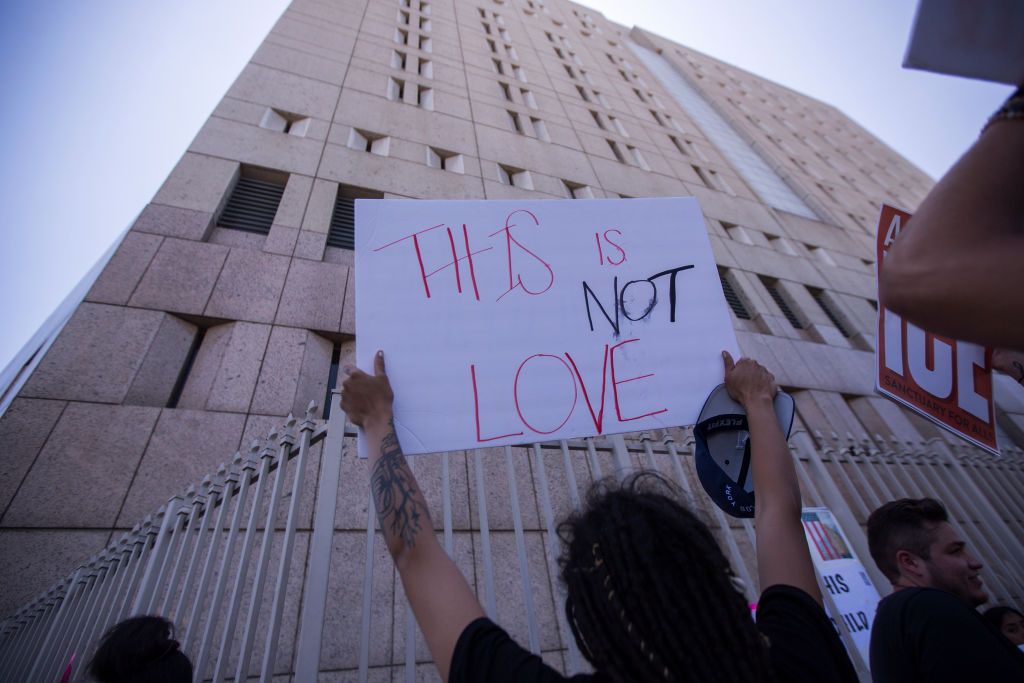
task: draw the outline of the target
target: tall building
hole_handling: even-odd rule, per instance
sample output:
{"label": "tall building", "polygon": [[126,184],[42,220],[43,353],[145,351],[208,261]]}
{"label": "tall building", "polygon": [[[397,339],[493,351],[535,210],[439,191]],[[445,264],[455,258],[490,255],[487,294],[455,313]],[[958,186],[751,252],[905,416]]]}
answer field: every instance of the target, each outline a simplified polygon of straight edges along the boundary
{"label": "tall building", "polygon": [[[934,181],[833,107],[641,29],[621,26],[569,0],[293,0],[62,327],[7,373],[0,419],[0,612],[6,615],[180,492],[314,399],[322,406],[354,344],[353,198],[560,199],[696,196],[700,202],[741,348],[767,365],[797,401],[797,454],[807,503],[843,509],[846,531],[881,594],[887,588],[864,551],[862,526],[870,509],[888,497],[929,493],[952,502],[953,514],[983,560],[997,599],[1024,600],[1017,556],[1022,543],[1024,391],[1005,377],[995,377],[1002,460],[982,453],[874,393],[875,223],[882,202],[914,210]],[[486,603],[522,642],[531,642],[559,669],[579,666],[561,625],[548,520],[567,514],[589,481],[614,469],[612,446],[598,438],[591,459],[583,442],[538,450],[514,448],[512,469],[500,448],[450,454],[443,470],[435,456],[417,457],[416,466],[440,525],[442,490],[450,493],[453,553]],[[365,464],[346,456],[335,528],[328,621],[319,668],[343,674],[365,664],[382,676],[405,660],[407,609],[383,547],[366,552],[367,506]],[[753,583],[750,525],[716,526]],[[302,581],[289,593],[277,671],[289,672]],[[634,466],[669,457],[660,433],[626,438]],[[293,571],[303,575],[315,484],[311,476]],[[372,591],[371,639],[363,661],[358,648],[363,585]],[[481,486],[487,489],[487,534],[482,534]],[[675,438],[687,469],[686,431]],[[369,557],[375,560],[366,583],[359,580]],[[420,641],[414,660],[430,660]],[[713,518],[699,495],[693,504]]]}

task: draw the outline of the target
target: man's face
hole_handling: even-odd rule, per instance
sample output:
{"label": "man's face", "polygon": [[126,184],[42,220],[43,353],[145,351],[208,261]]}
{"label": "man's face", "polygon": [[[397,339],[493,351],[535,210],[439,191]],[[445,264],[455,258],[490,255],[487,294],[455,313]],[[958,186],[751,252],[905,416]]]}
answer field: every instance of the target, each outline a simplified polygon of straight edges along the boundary
{"label": "man's face", "polygon": [[941,589],[952,593],[972,607],[985,603],[988,597],[983,587],[979,573],[983,566],[976,558],[967,551],[964,542],[950,524],[943,522],[935,526],[933,538],[930,548],[930,557],[924,561],[926,573],[926,582],[929,587]]}

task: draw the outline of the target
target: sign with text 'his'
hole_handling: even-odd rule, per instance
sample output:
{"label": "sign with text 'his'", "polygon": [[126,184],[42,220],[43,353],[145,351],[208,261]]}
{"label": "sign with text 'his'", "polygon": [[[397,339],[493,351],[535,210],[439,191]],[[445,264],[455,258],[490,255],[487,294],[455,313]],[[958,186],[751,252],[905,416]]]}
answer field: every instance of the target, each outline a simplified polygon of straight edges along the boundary
{"label": "sign with text 'his'", "polygon": [[[917,412],[938,425],[995,454],[999,454],[996,438],[992,374],[992,351],[985,347],[926,332],[887,309],[879,302],[876,342],[876,389],[882,394]],[[876,270],[880,267],[890,247],[905,229],[911,214],[883,204],[878,225]]]}
{"label": "sign with text 'his'", "polygon": [[738,351],[700,208],[694,198],[512,201],[356,200],[357,364],[370,370],[374,352],[383,348],[395,398],[395,427],[403,449],[408,454],[533,442],[692,424],[710,390],[723,380],[721,350]]}
{"label": "sign with text 'his'", "polygon": [[865,663],[869,661],[870,633],[880,596],[859,559],[856,555],[831,511],[824,507],[803,508],[801,519],[814,567],[821,579],[821,585],[828,595],[826,610],[837,628],[848,633]]}

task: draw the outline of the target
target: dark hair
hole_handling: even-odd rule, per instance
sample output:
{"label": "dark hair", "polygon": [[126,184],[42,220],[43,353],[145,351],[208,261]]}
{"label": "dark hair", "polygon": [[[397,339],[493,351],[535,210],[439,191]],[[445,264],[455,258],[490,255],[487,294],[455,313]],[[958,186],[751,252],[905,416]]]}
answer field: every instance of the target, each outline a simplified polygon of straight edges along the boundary
{"label": "dark hair", "polygon": [[887,503],[872,512],[867,521],[867,531],[870,554],[881,572],[892,582],[899,580],[900,572],[896,562],[896,553],[900,550],[906,550],[926,560],[930,558],[930,546],[934,537],[933,531],[938,524],[948,521],[948,515],[941,502],[931,498],[916,499],[901,499]]}
{"label": "dark hair", "polygon": [[565,544],[560,562],[562,579],[567,587],[566,616],[580,649],[598,672],[618,681],[660,680],[735,681],[773,680],[767,649],[752,619],[746,599],[735,587],[733,571],[707,526],[678,501],[675,486],[658,474],[641,472],[627,478],[620,486],[608,480],[595,483],[588,494],[586,507],[559,525],[559,534]]}
{"label": "dark hair", "polygon": [[1020,611],[1012,607],[1006,606],[995,606],[986,610],[982,615],[983,619],[998,631],[1002,632],[1002,624],[1003,620],[1007,615],[1014,614],[1023,618],[1024,616]]}
{"label": "dark hair", "polygon": [[102,683],[191,683],[193,672],[191,663],[187,656],[179,650],[179,644],[174,638],[174,626],[169,620],[156,616],[138,616],[123,621],[110,628],[104,636],[90,664],[90,675]]}

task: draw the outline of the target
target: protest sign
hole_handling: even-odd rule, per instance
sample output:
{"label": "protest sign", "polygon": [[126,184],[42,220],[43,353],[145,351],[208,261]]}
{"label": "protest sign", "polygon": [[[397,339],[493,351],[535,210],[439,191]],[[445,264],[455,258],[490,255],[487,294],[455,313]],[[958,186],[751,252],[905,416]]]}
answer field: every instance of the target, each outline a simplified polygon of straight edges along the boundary
{"label": "protest sign", "polygon": [[[993,392],[991,350],[978,345],[927,332],[889,310],[879,301],[875,354],[877,391],[920,414],[938,425],[995,454],[999,453],[996,438]],[[911,214],[883,204],[878,225],[876,269],[880,267],[889,249],[907,227]]]}
{"label": "protest sign", "polygon": [[404,451],[409,454],[533,442],[692,424],[710,390],[723,380],[721,350],[738,351],[701,211],[694,198],[514,201],[356,200],[357,365],[370,370],[374,351],[383,348],[395,396],[395,427]]}
{"label": "protest sign", "polygon": [[880,596],[862,564],[851,547],[837,521],[829,509],[821,507],[803,508],[801,519],[814,567],[821,579],[821,584],[828,595],[825,602],[826,610],[836,627],[848,633],[865,663],[869,661],[870,634],[876,609]]}

